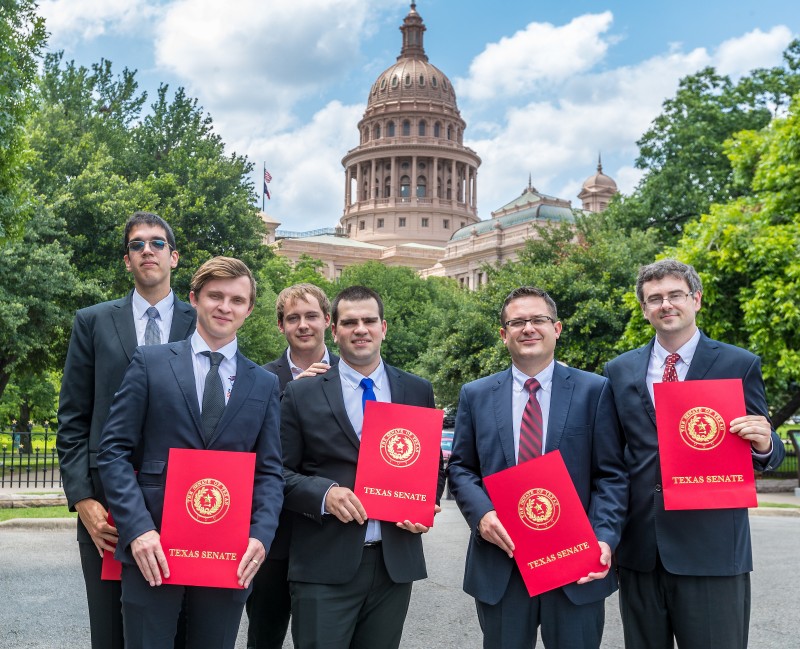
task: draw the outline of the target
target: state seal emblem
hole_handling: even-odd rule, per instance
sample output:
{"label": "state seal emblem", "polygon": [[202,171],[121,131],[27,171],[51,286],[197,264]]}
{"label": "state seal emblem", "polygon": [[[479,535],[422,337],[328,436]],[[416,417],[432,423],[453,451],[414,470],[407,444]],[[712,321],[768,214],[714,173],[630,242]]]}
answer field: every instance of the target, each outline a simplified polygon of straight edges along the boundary
{"label": "state seal emblem", "polygon": [[697,407],[689,410],[682,416],[679,426],[679,430],[682,440],[690,447],[699,450],[709,450],[714,448],[722,442],[726,431],[725,421],[717,412],[710,408],[704,407]]}
{"label": "state seal emblem", "polygon": [[225,485],[221,482],[212,478],[205,478],[196,482],[191,486],[186,495],[186,507],[189,514],[195,521],[204,524],[211,524],[219,521],[226,515],[230,507],[230,495]]}
{"label": "state seal emblem", "polygon": [[556,496],[551,492],[542,488],[533,488],[523,494],[518,503],[518,514],[523,523],[528,527],[535,530],[545,530],[551,528],[558,521],[560,514],[560,504]]}
{"label": "state seal emblem", "polygon": [[420,444],[419,440],[415,434],[409,430],[401,428],[398,428],[387,431],[381,439],[380,448],[380,453],[385,462],[392,466],[401,468],[411,466],[420,457]]}

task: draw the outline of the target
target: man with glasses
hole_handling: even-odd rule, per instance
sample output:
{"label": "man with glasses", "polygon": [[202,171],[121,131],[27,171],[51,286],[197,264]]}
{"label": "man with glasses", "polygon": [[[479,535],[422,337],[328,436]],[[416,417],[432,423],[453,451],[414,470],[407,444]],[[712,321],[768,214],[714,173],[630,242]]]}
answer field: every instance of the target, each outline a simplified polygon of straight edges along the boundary
{"label": "man with glasses", "polygon": [[[598,375],[567,367],[555,361],[554,351],[562,330],[554,300],[542,289],[526,286],[509,293],[500,312],[500,337],[511,355],[512,367],[462,387],[456,418],[453,448],[448,467],[451,491],[471,530],[463,589],[475,598],[485,649],[530,649],[535,643],[539,627],[545,648],[599,648],[604,624],[604,600],[617,589],[616,577],[611,569],[611,557],[620,537],[628,500],[628,480],[622,453],[622,441],[608,381]],[[575,582],[530,598],[513,557],[515,546],[498,517],[483,484],[484,477],[559,449],[600,544],[594,550],[606,570],[588,574]]]}
{"label": "man with glasses", "polygon": [[[324,373],[338,362],[339,358],[325,346],[325,332],[330,323],[330,301],[322,289],[310,283],[301,283],[282,289],[276,300],[277,325],[289,345],[281,356],[262,367],[278,376],[281,395],[291,381]],[[253,581],[253,590],[247,601],[248,629],[247,649],[281,649],[288,629],[291,607],[288,579],[288,561],[291,533],[291,513],[285,510],[281,515],[278,529],[264,564]]]}
{"label": "man with glasses", "polygon": [[145,212],[136,212],[126,222],[124,232],[124,263],[134,280],[134,289],[124,297],[79,310],[75,317],[63,375],[58,414],[59,424],[57,442],[62,480],[70,509],[78,512],[78,542],[88,601],[93,649],[114,649],[123,646],[120,582],[100,580],[103,550],[112,550],[117,538],[117,529],[107,523],[107,503],[98,473],[96,458],[100,436],[115,393],[138,345],[160,344],[187,338],[195,329],[195,311],[190,305],[175,298],[170,286],[171,270],[177,267],[179,257],[171,227],[157,215]]}
{"label": "man with glasses", "polygon": [[631,480],[631,498],[626,523],[616,557],[619,567],[621,612],[626,648],[672,649],[674,640],[683,649],[745,649],[748,644],[752,555],[747,509],[665,511],[662,488],[652,384],[664,381],[742,378],[747,415],[730,421],[730,431],[751,443],[754,469],[761,471],[778,467],[786,451],[771,426],[759,358],[746,350],[709,339],[697,328],[696,315],[701,307],[702,283],[693,267],[669,258],[640,268],[635,291],[645,319],[653,326],[656,335],[647,345],[620,355],[605,366],[605,375],[609,378],[626,442],[625,457]]}

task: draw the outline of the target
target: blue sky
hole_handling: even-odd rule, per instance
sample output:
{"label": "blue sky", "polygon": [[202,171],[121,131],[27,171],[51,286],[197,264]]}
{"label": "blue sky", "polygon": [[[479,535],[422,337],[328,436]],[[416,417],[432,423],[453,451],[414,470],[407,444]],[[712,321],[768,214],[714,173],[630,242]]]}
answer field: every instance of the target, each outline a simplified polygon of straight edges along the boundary
{"label": "blue sky", "polygon": [[[710,64],[735,79],[753,68],[780,65],[781,54],[800,29],[800,2],[783,0],[633,2],[422,0],[416,6],[426,25],[425,46],[429,59],[453,81],[462,115],[467,122],[464,142],[482,157],[478,180],[479,215],[484,218],[523,191],[530,173],[538,191],[577,201],[582,180],[594,172],[598,152],[602,152],[604,171],[616,179],[622,192],[631,192],[641,174],[634,167],[637,140],[660,111],[662,102],[674,94],[679,79]],[[137,69],[140,86],[152,96],[160,81],[185,88],[211,115],[229,150],[246,156],[256,164],[256,187],[263,160],[274,178],[266,211],[291,231],[335,226],[343,210],[344,175],[340,159],[359,142],[356,124],[363,114],[368,90],[379,74],[396,60],[402,40],[398,28],[409,9],[408,1],[384,0],[40,0],[50,35],[49,49],[64,49],[65,57],[87,66],[103,57],[112,61],[116,70]]]}

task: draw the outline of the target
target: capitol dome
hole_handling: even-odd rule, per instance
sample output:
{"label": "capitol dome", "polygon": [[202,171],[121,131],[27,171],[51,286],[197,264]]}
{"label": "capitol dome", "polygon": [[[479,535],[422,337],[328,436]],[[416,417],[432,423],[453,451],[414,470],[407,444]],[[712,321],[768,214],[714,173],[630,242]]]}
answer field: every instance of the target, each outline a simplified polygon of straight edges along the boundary
{"label": "capitol dome", "polygon": [[613,178],[603,173],[601,157],[598,156],[597,172],[585,180],[578,197],[582,202],[583,209],[595,212],[602,211],[606,209],[610,200],[618,191],[617,185]]}

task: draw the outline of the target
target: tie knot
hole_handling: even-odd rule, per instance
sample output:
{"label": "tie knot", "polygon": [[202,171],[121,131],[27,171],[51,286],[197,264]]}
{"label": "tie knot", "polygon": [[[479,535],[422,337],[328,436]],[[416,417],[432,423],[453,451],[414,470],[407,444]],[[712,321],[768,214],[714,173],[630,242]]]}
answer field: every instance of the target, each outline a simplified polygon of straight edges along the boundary
{"label": "tie knot", "polygon": [[534,394],[541,386],[537,379],[533,378],[530,378],[525,381],[524,388],[532,394]]}
{"label": "tie knot", "polygon": [[673,354],[669,354],[666,358],[666,366],[675,366],[676,363],[681,359],[680,355],[676,353],[671,353]]}
{"label": "tie knot", "polygon": [[210,358],[212,368],[219,367],[224,358],[223,354],[219,352],[204,351],[200,353]]}
{"label": "tie knot", "polygon": [[146,313],[149,318],[154,319],[159,317],[159,312],[157,308],[153,306],[151,306],[147,308]]}
{"label": "tie knot", "polygon": [[375,382],[371,378],[365,377],[360,382],[360,387],[365,391],[371,391]]}

